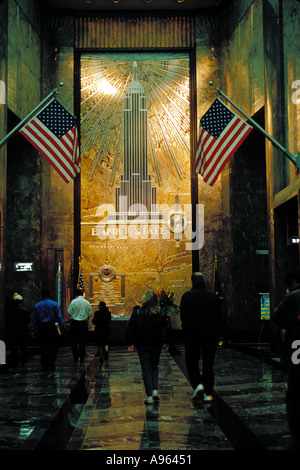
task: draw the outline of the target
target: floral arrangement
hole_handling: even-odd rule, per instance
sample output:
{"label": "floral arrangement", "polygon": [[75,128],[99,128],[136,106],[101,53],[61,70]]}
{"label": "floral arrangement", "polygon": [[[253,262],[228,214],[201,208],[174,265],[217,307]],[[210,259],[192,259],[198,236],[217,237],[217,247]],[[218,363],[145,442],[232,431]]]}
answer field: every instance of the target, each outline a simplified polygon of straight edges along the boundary
{"label": "floral arrangement", "polygon": [[162,291],[156,291],[156,293],[159,297],[160,303],[160,307],[163,312],[163,313],[168,314],[177,315],[181,312],[179,306],[174,303],[174,301],[175,293],[173,292],[168,291],[168,292],[163,289],[160,290]]}

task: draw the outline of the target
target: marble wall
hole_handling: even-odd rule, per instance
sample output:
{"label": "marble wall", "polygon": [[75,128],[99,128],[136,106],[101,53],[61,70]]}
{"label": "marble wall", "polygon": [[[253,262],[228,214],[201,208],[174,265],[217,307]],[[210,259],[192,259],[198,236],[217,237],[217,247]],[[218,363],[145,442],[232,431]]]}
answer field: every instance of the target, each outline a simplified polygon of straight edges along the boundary
{"label": "marble wall", "polygon": [[[230,324],[239,328],[259,330],[262,326],[259,318],[258,285],[267,287],[271,297],[271,310],[281,298],[284,290],[284,276],[290,265],[299,263],[299,255],[294,248],[287,246],[286,233],[287,216],[291,216],[291,207],[294,207],[293,218],[298,217],[297,205],[284,204],[292,197],[297,198],[299,183],[295,174],[295,168],[284,155],[266,139],[262,139],[253,149],[249,137],[232,160],[222,175],[224,236],[226,257],[225,269],[229,279],[225,294]],[[295,93],[299,71],[299,65],[297,47],[295,40],[299,30],[299,2],[292,0],[284,3],[275,1],[252,1],[245,0],[241,2],[233,1],[226,11],[226,30],[221,42],[221,89],[250,116],[255,116],[255,120],[274,138],[293,153],[297,152],[297,141],[299,133],[299,119]],[[254,256],[260,241],[267,238],[267,244],[264,248],[266,255]],[[252,233],[259,231],[260,235],[252,240],[247,227],[252,227]],[[255,202],[256,196],[261,193],[262,204]],[[278,207],[278,214],[274,213],[274,207]],[[257,165],[254,170],[251,158]],[[248,174],[253,175],[248,181]],[[244,227],[240,227],[244,219]],[[252,189],[248,191],[250,184]]]}
{"label": "marble wall", "polygon": [[[6,203],[4,270],[4,301],[15,292],[20,292],[24,297],[26,305],[30,308],[36,298],[40,298],[41,254],[41,200],[40,193],[42,177],[41,172],[41,162],[38,153],[17,133],[6,143],[7,159],[6,180],[7,180]],[[22,8],[17,1],[7,2],[7,44],[7,126],[4,133],[9,132],[37,106],[41,99],[40,71],[41,67],[41,11],[35,2],[24,2]],[[15,262],[32,262],[35,270],[29,273],[20,273],[15,271]]]}
{"label": "marble wall", "polygon": [[[228,317],[228,328],[233,331],[252,332],[259,331],[262,325],[260,317],[260,292],[268,292],[268,256],[266,190],[265,149],[264,137],[257,131],[253,131],[233,157],[222,174],[222,187],[224,242],[224,273],[228,281],[225,286],[225,306]],[[251,116],[263,127],[264,123],[264,65],[263,42],[262,1],[232,2],[225,14],[227,27],[221,33],[220,62],[221,74],[220,89],[246,113]],[[238,115],[245,119],[236,108],[221,97],[224,102]]]}
{"label": "marble wall", "polygon": [[[5,326],[3,313],[4,311],[4,265],[4,255],[5,233],[4,226],[6,218],[6,176],[7,154],[6,146],[3,146],[0,150],[0,335],[3,335]],[[6,102],[7,98],[7,39],[7,3],[2,2],[0,5],[0,23],[1,37],[2,39],[0,43],[0,71],[1,89],[0,112],[0,140],[4,138],[6,134],[7,118]]]}
{"label": "marble wall", "polygon": [[[197,134],[200,119],[210,107],[216,97],[215,92],[215,87],[219,86],[221,74],[220,67],[220,17],[214,17],[210,15],[204,15],[196,18],[196,68],[197,120]],[[223,231],[222,208],[222,184],[220,176],[212,188],[202,180],[201,175],[197,179],[198,199],[200,204],[204,205],[204,244],[199,253],[199,270],[205,274],[207,279],[207,283],[210,288],[214,288],[214,275],[215,257],[217,257],[219,274],[223,285],[223,279],[225,255]],[[210,81],[214,82],[214,87],[210,85]]]}
{"label": "marble wall", "polygon": [[[16,291],[23,295],[25,306],[31,310],[35,303],[40,299],[42,286],[46,285],[50,288],[51,298],[56,298],[55,280],[59,262],[61,264],[63,275],[63,302],[62,307],[65,314],[68,288],[73,282],[73,241],[74,237],[73,208],[73,183],[66,184],[52,167],[24,138],[17,134],[9,142],[6,147],[8,153],[7,178],[8,187],[6,195],[7,199],[6,236],[4,299]],[[9,119],[7,131],[9,131],[23,119],[47,96],[57,87],[58,98],[72,114],[74,89],[73,82],[74,70],[73,47],[68,47],[70,43],[62,42],[66,47],[63,51],[57,48],[57,34],[62,34],[61,30],[57,25],[53,27],[49,13],[44,5],[30,1],[20,2],[6,2],[8,7],[7,76],[7,105],[9,112]],[[15,272],[14,262],[33,262],[33,271],[25,273]],[[66,40],[67,27],[62,33]],[[64,87],[59,86],[63,81]]]}
{"label": "marble wall", "polygon": [[[299,103],[295,98],[294,93],[299,74],[299,56],[296,39],[299,33],[299,22],[300,6],[298,1],[289,0],[285,3],[269,1],[263,3],[264,48],[265,64],[265,114],[266,130],[280,143],[294,154],[298,151],[299,133]],[[299,245],[296,253],[291,253],[286,238],[288,218],[291,215],[288,202],[293,198],[298,198],[300,183],[295,166],[290,163],[286,156],[269,142],[266,142],[266,161],[269,238],[269,259],[270,263],[269,274],[273,308],[279,302],[285,289],[284,277],[287,271],[291,266],[299,264]],[[293,217],[298,223],[298,234],[299,232],[299,200],[294,206]]]}

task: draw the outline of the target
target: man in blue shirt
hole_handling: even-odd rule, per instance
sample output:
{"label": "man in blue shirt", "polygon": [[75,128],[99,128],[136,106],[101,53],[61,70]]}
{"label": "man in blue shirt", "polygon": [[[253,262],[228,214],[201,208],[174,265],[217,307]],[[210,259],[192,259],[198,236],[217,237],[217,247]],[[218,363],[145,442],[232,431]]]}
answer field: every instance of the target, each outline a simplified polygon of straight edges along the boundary
{"label": "man in blue shirt", "polygon": [[49,289],[43,289],[42,296],[42,300],[36,304],[33,310],[31,318],[30,329],[33,336],[37,335],[40,347],[42,369],[45,371],[49,369],[54,371],[55,367],[55,362],[57,353],[59,332],[57,327],[64,328],[64,321],[59,307],[57,303],[49,299]]}

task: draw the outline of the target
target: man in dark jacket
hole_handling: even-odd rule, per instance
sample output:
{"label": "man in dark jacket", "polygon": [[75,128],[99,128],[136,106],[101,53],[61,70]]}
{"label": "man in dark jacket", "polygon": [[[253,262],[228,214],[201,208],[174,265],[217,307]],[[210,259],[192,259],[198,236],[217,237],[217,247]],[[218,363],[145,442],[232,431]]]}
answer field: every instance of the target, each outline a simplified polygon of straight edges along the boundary
{"label": "man in dark jacket", "polygon": [[[203,395],[203,400],[209,402],[213,399],[212,395],[214,384],[214,372],[213,368],[218,337],[222,334],[222,313],[220,301],[217,295],[212,291],[206,288],[205,279],[202,273],[197,272],[192,274],[192,289],[182,295],[180,307],[180,312],[185,343],[185,357],[187,370],[192,386],[194,390],[193,399],[196,399]],[[199,369],[199,361],[202,356],[202,376]]]}
{"label": "man in dark jacket", "polygon": [[271,320],[275,322],[281,329],[285,330],[283,357],[282,359],[288,367],[288,379],[286,397],[287,415],[292,436],[294,440],[293,450],[300,450],[300,404],[299,400],[300,392],[300,268],[293,268],[286,276],[285,280],[288,293],[275,309],[272,315]]}

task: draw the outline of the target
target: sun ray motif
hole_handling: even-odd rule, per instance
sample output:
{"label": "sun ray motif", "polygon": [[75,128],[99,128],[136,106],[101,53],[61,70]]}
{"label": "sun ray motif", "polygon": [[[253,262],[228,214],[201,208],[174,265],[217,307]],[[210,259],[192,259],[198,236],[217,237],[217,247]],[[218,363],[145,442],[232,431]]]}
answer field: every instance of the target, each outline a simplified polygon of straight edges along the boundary
{"label": "sun ray motif", "polygon": [[89,182],[96,176],[97,169],[103,160],[109,157],[112,161],[112,170],[109,184],[113,187],[118,172],[122,164],[123,152],[122,144],[123,138],[122,127],[124,98],[126,89],[132,78],[132,65],[135,60],[138,64],[138,78],[145,90],[148,106],[148,136],[149,162],[155,174],[158,185],[162,184],[160,158],[166,158],[175,170],[180,181],[184,176],[184,168],[181,168],[177,154],[181,152],[189,155],[190,149],[190,117],[189,58],[187,54],[167,53],[100,53],[98,54],[83,54],[81,60],[81,154],[83,159],[92,154],[92,160],[88,173]]}

